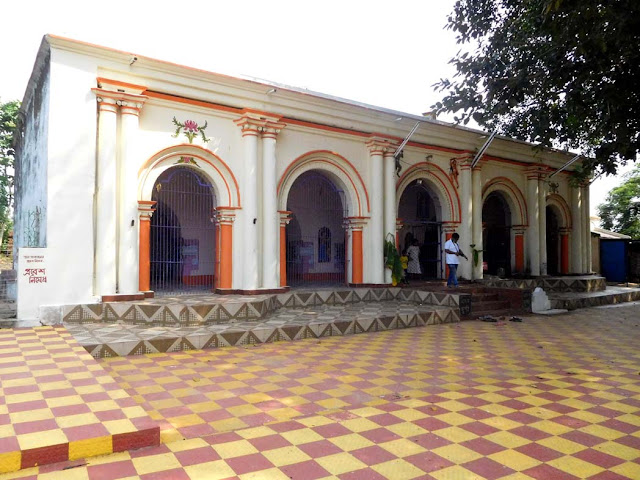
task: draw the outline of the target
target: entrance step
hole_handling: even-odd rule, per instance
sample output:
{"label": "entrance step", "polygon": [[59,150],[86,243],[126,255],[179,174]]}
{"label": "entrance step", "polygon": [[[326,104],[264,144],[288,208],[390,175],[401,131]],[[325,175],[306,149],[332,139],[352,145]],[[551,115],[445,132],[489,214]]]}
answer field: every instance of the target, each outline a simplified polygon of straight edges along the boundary
{"label": "entrance step", "polygon": [[0,473],[7,473],[34,466],[107,454],[149,446],[158,446],[160,441],[160,428],[147,414],[86,351],[64,327],[40,327],[32,328],[0,330],[0,445]]}
{"label": "entrance step", "polygon": [[579,308],[583,308],[631,302],[640,300],[640,288],[622,287],[612,287],[608,286],[604,291],[587,292],[579,293],[549,293],[549,297],[552,309],[559,309],[574,310]]}
{"label": "entrance step", "polygon": [[83,324],[67,324],[68,329],[83,347],[94,357],[98,358],[234,346],[245,346],[273,342],[346,335],[456,322],[460,321],[459,309],[444,306],[420,305],[407,301],[384,301],[367,303],[310,306],[304,309],[284,308],[265,320],[257,322],[242,322],[189,327],[178,327],[172,326],[147,328],[138,325],[89,323]]}
{"label": "entrance step", "polygon": [[537,287],[541,287],[547,292],[591,292],[604,291],[607,287],[605,278],[594,275],[582,275],[578,276],[557,276],[539,277],[531,279],[497,279],[483,280],[483,284],[490,287],[505,288],[535,289]]}
{"label": "entrance step", "polygon": [[283,308],[303,309],[325,305],[342,305],[375,303],[395,300],[455,308],[464,312],[466,292],[458,291],[427,291],[411,288],[388,287],[364,288],[348,288],[308,290],[294,290],[285,293],[258,295],[222,295],[210,294],[171,296],[152,298],[137,302],[124,302],[54,306],[41,308],[41,320],[46,324],[122,323],[141,326],[160,326],[185,327],[261,321]]}

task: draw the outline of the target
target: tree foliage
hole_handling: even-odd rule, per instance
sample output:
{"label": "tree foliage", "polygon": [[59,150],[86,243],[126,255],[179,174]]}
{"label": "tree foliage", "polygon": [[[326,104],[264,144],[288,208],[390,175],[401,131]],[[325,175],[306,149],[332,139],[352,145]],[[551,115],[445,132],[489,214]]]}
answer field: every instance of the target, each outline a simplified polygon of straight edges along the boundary
{"label": "tree foliage", "polygon": [[597,207],[603,228],[616,232],[628,235],[635,239],[640,239],[640,166],[637,166],[633,171],[625,175],[625,180],[623,184],[612,189],[608,194],[605,202]]}
{"label": "tree foliage", "polygon": [[457,0],[446,27],[456,32],[457,42],[465,47],[450,61],[458,70],[452,79],[442,79],[434,86],[446,96],[433,107],[438,111],[457,112],[456,121],[466,124],[471,118],[490,130],[496,129],[503,134],[549,147],[576,149],[591,158],[585,162],[585,173],[595,172],[614,173],[618,164],[637,160],[640,149],[640,91],[637,87],[640,69],[640,4],[637,0]]}
{"label": "tree foliage", "polygon": [[0,102],[0,230],[4,231],[11,221],[10,217],[13,198],[13,189],[14,157],[15,153],[12,146],[20,105],[19,101],[12,101],[5,103]]}

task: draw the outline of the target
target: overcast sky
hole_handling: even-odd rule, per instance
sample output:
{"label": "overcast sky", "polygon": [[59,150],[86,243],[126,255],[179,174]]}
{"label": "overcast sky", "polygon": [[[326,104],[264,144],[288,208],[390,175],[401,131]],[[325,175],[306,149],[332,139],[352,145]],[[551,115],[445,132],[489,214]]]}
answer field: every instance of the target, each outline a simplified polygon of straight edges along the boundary
{"label": "overcast sky", "polygon": [[[86,0],[18,0],[2,2],[3,25],[0,29],[0,101],[22,99],[43,34],[50,33],[215,72],[256,77],[415,114],[427,111],[441,96],[431,88],[438,79],[452,75],[454,71],[447,61],[459,50],[453,33],[444,29],[447,14],[452,10],[455,0],[340,0],[325,0],[319,2],[264,0],[219,0],[169,1],[115,0],[100,4]],[[592,212],[606,193],[619,180],[607,179],[592,185]]]}

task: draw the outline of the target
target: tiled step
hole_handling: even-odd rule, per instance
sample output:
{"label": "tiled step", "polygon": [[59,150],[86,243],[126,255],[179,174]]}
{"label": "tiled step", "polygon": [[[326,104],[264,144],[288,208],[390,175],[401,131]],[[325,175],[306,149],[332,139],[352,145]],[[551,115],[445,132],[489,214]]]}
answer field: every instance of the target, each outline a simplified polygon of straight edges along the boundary
{"label": "tiled step", "polygon": [[549,297],[552,309],[563,309],[572,310],[580,308],[584,308],[607,305],[617,304],[636,301],[640,301],[640,289],[627,287],[607,287],[606,291],[600,291],[585,293],[574,294],[562,293],[550,293]]}
{"label": "tiled step", "polygon": [[0,330],[0,474],[40,465],[107,454],[143,447],[159,445],[160,436],[159,427],[147,414],[83,348],[64,327],[39,327],[33,328]]}
{"label": "tiled step", "polygon": [[321,289],[313,291],[294,290],[280,294],[246,295],[227,295],[205,294],[155,298],[137,302],[107,302],[100,304],[81,304],[43,307],[43,320],[45,324],[55,324],[122,323],[141,326],[178,327],[202,326],[252,321],[259,322],[278,312],[282,308],[304,309],[326,305],[372,304],[394,300],[412,302],[417,305],[424,304],[462,309],[463,297],[469,297],[460,291],[425,291],[413,288],[383,287],[381,288],[353,288]]}
{"label": "tiled step", "polygon": [[68,324],[68,328],[81,345],[96,358],[146,354],[153,353],[236,346],[332,336],[338,336],[456,322],[460,321],[459,309],[455,308],[416,304],[411,302],[390,301],[365,304],[329,305],[310,307],[306,309],[282,309],[271,317],[261,322],[243,322],[191,327],[149,327],[121,324]]}

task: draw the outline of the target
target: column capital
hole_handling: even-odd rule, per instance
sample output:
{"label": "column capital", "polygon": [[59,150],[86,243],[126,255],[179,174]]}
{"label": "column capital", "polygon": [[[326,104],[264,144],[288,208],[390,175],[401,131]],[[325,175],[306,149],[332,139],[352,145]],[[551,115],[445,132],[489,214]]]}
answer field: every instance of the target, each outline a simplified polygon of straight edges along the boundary
{"label": "column capital", "polygon": [[548,166],[541,164],[535,164],[528,166],[525,170],[525,175],[528,180],[537,180],[546,178],[546,176],[550,174],[550,170]]}
{"label": "column capital", "polygon": [[362,230],[365,225],[367,224],[370,217],[345,217],[343,220],[343,228],[350,230]]}
{"label": "column capital", "polygon": [[266,121],[264,125],[261,127],[261,131],[263,138],[270,138],[275,139],[281,130],[287,125],[281,122],[270,121]]}
{"label": "column capital", "polygon": [[155,205],[156,207],[157,201],[150,201],[138,200],[138,210],[141,220],[150,220],[153,214],[156,210]]}
{"label": "column capital", "polygon": [[[470,171],[473,158],[473,156],[469,153],[453,157],[450,160],[450,164],[454,161],[457,167],[460,171]],[[481,165],[480,161],[477,165]]]}
{"label": "column capital", "polygon": [[292,219],[292,213],[294,212],[288,211],[278,211],[279,217],[279,222],[281,227],[288,225]]}
{"label": "column capital", "polygon": [[399,142],[393,139],[388,138],[377,135],[370,135],[368,141],[367,139],[366,145],[371,155],[382,155],[388,157],[393,155],[397,149]]}
{"label": "column capital", "polygon": [[404,224],[403,219],[399,218],[397,218],[396,221],[396,232],[400,231],[403,228]]}
{"label": "column capital", "polygon": [[279,121],[282,117],[268,113],[250,109],[243,109],[241,116],[233,121],[241,128],[242,136],[258,136],[261,134],[266,138],[276,138],[277,134],[287,125]]}
{"label": "column capital", "polygon": [[230,225],[234,223],[236,216],[236,212],[237,208],[233,207],[215,207],[212,212],[216,225]]}
{"label": "column capital", "polygon": [[571,228],[569,227],[563,227],[559,229],[560,236],[561,235],[569,235],[571,232]]}
{"label": "column capital", "polygon": [[108,90],[100,88],[92,88],[92,92],[96,95],[100,107],[106,106],[107,111],[112,111],[111,109],[119,105],[123,114],[131,114],[137,116],[148,97],[144,95],[129,93],[125,92]]}

